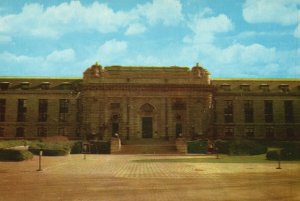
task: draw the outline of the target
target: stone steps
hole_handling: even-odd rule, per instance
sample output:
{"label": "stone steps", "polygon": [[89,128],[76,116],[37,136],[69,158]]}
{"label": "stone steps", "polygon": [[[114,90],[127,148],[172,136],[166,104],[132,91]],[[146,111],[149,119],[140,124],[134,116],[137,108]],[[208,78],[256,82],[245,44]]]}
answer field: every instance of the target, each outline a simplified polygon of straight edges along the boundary
{"label": "stone steps", "polygon": [[174,144],[157,144],[153,145],[145,144],[131,144],[129,145],[122,145],[120,152],[117,153],[120,154],[174,154],[178,153]]}

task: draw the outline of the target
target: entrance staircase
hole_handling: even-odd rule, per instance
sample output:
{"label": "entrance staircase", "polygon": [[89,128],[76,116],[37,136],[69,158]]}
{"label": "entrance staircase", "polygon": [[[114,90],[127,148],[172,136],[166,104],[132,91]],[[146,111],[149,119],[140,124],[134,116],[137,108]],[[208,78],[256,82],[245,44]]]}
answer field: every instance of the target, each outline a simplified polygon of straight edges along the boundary
{"label": "entrance staircase", "polygon": [[129,140],[125,142],[122,144],[120,152],[117,154],[178,154],[174,141],[168,141],[160,139],[140,139],[136,140]]}

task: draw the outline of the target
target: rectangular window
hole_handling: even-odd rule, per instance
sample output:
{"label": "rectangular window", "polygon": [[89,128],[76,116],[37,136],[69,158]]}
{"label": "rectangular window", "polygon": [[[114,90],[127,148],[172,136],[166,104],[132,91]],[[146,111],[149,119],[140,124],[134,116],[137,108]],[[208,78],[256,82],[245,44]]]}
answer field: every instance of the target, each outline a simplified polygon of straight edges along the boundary
{"label": "rectangular window", "polygon": [[46,122],[47,120],[48,104],[48,100],[46,99],[40,99],[39,102],[39,116],[38,118],[39,122]]}
{"label": "rectangular window", "polygon": [[65,128],[61,127],[61,129],[60,127],[58,131],[60,136],[61,134],[62,136],[65,135]]}
{"label": "rectangular window", "polygon": [[46,137],[47,135],[47,129],[44,127],[39,127],[37,131],[37,136],[40,137]]}
{"label": "rectangular window", "polygon": [[254,133],[254,128],[252,127],[248,127],[246,128],[245,129],[245,136],[249,138],[253,138],[255,136]]}
{"label": "rectangular window", "polygon": [[59,102],[59,121],[67,121],[67,114],[69,110],[69,99],[60,99]]}
{"label": "rectangular window", "polygon": [[274,129],[273,127],[266,127],[266,131],[265,136],[267,139],[274,139],[275,138],[275,134]]}
{"label": "rectangular window", "polygon": [[0,128],[0,137],[4,137],[5,135],[5,129],[1,127]]}
{"label": "rectangular window", "polygon": [[251,100],[248,100],[244,101],[244,108],[245,122],[248,123],[253,123],[254,121],[254,116],[253,101]]}
{"label": "rectangular window", "polygon": [[16,137],[25,137],[25,133],[24,135],[25,132],[23,127],[20,127],[16,128]]}
{"label": "rectangular window", "polygon": [[234,128],[232,127],[225,127],[224,132],[225,137],[233,137],[234,135]]}
{"label": "rectangular window", "polygon": [[265,122],[269,123],[273,122],[273,101],[271,100],[265,100],[264,103],[264,108]]}
{"label": "rectangular window", "polygon": [[224,103],[224,117],[225,123],[232,123],[233,121],[233,101],[231,100],[225,100]]}
{"label": "rectangular window", "polygon": [[18,122],[22,122],[26,121],[27,104],[27,100],[25,99],[18,99],[18,107],[17,116],[17,120]]}
{"label": "rectangular window", "polygon": [[293,123],[294,121],[293,106],[293,101],[287,100],[289,101],[284,101],[284,105],[285,121],[287,123]]}
{"label": "rectangular window", "polygon": [[5,120],[6,106],[6,99],[0,99],[0,122],[4,122]]}
{"label": "rectangular window", "polygon": [[81,101],[79,98],[77,101],[77,109],[76,120],[77,122],[81,122],[82,120],[82,112],[83,108],[82,107]]}
{"label": "rectangular window", "polygon": [[287,128],[286,131],[286,138],[289,139],[294,139],[295,137],[294,129],[292,128]]}

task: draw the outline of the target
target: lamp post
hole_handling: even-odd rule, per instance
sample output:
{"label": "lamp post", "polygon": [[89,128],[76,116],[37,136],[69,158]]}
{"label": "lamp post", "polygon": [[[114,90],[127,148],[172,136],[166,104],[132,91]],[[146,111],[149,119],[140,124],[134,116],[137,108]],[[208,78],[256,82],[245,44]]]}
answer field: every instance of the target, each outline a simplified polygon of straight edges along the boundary
{"label": "lamp post", "polygon": [[41,149],[39,152],[39,167],[37,171],[42,171],[42,158],[43,152]]}
{"label": "lamp post", "polygon": [[281,166],[281,153],[282,149],[279,149],[278,152],[278,165],[276,169],[282,169]]}

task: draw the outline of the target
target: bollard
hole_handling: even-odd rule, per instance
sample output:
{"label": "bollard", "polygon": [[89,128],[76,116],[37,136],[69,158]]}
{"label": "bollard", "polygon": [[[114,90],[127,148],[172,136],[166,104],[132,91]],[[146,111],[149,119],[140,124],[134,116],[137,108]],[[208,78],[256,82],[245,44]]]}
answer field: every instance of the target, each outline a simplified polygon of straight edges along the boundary
{"label": "bollard", "polygon": [[44,151],[40,150],[39,155],[39,169],[36,171],[42,171],[42,158],[43,152]]}
{"label": "bollard", "polygon": [[216,147],[215,151],[216,149],[216,159],[220,159],[219,158],[218,148]]}
{"label": "bollard", "polygon": [[278,167],[275,169],[282,169],[281,166],[281,150],[279,150],[278,153]]}

